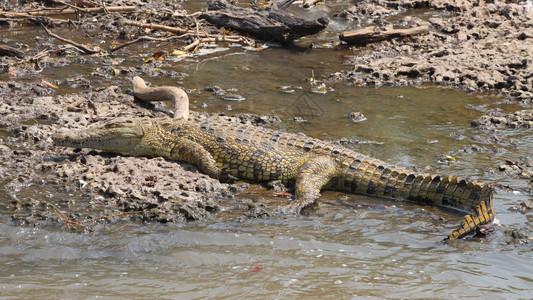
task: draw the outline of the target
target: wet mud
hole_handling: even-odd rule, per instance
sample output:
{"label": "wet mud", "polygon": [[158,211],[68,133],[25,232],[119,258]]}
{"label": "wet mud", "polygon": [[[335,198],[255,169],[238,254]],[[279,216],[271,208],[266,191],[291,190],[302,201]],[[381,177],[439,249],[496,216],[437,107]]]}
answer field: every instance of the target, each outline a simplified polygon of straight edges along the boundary
{"label": "wet mud", "polygon": [[[60,223],[66,222],[55,209],[69,209],[69,204],[52,198],[45,202],[18,196],[22,186],[43,185],[55,186],[59,194],[79,193],[84,200],[77,204],[70,221],[75,222],[123,213],[130,213],[129,218],[145,221],[174,222],[206,219],[210,214],[220,212],[221,208],[219,201],[228,200],[227,205],[233,206],[229,201],[249,186],[244,183],[222,183],[203,174],[194,166],[184,163],[169,161],[160,158],[126,157],[100,151],[60,148],[54,146],[50,135],[61,130],[99,126],[107,120],[115,118],[167,117],[163,107],[158,111],[152,107],[144,108],[135,103],[133,96],[115,92],[117,87],[60,96],[18,96],[4,101],[0,106],[1,126],[6,136],[0,140],[0,154],[3,179],[1,190],[9,198],[4,209],[13,213],[15,222],[32,225],[43,220],[54,220]],[[240,114],[234,118],[236,123],[265,124],[270,122],[277,123],[275,118],[263,116]],[[248,217],[264,216],[266,212],[255,208],[245,210]],[[229,118],[223,115],[195,115],[199,118]],[[19,89],[30,93],[35,90],[27,87]],[[11,96],[18,93],[11,91]]]}
{"label": "wet mud", "polygon": [[[353,70],[332,74],[331,78],[353,83],[376,86],[418,84],[428,82],[438,85],[458,87],[468,92],[492,92],[522,100],[525,105],[530,105],[533,94],[532,62],[533,42],[533,14],[523,5],[506,1],[453,1],[433,1],[429,2],[415,1],[396,1],[392,2],[364,1],[355,7],[355,15],[362,16],[380,17],[372,20],[371,25],[403,28],[424,25],[431,27],[429,34],[416,36],[406,39],[397,39],[355,48],[356,53],[349,62],[354,65]],[[428,13],[419,16],[401,15],[405,10],[412,7],[443,10],[432,10]],[[352,8],[346,12],[339,14],[338,18],[350,18]],[[389,21],[382,16],[398,14],[395,20]]]}

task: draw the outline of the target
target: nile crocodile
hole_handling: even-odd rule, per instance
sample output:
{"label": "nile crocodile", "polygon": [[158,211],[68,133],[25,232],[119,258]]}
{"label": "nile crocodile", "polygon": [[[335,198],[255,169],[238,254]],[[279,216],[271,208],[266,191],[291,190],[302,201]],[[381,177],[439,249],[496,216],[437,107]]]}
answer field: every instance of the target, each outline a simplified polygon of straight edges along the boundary
{"label": "nile crocodile", "polygon": [[492,222],[494,218],[492,201],[493,191],[489,185],[456,177],[414,173],[408,170],[356,152],[347,148],[300,134],[287,133],[250,125],[239,124],[231,121],[189,119],[188,97],[182,90],[175,87],[147,87],[141,77],[134,77],[134,95],[142,100],[150,101],[173,100],[175,109],[174,119],[143,119],[111,122],[100,128],[56,133],[53,138],[56,144],[62,146],[97,149],[135,156],[149,156],[189,162],[211,177],[221,179],[229,175],[254,182],[262,182],[276,180],[295,185],[295,199],[282,210],[286,213],[298,213],[318,199],[322,188],[389,198],[410,200],[423,204],[443,206],[468,213],[457,229],[446,237],[445,241],[457,239],[472,233],[480,226]]}

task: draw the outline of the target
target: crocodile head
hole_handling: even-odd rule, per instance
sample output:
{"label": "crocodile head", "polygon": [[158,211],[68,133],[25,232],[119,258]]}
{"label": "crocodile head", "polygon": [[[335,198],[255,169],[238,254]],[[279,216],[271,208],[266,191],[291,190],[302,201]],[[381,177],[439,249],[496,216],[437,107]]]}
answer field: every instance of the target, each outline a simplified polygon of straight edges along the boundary
{"label": "crocodile head", "polygon": [[149,120],[142,120],[134,122],[123,119],[117,119],[109,122],[100,128],[89,128],[81,130],[71,131],[62,131],[58,132],[51,137],[56,145],[77,148],[86,148],[103,150],[128,155],[148,155],[147,151],[149,151],[152,134],[155,128],[161,128]]}

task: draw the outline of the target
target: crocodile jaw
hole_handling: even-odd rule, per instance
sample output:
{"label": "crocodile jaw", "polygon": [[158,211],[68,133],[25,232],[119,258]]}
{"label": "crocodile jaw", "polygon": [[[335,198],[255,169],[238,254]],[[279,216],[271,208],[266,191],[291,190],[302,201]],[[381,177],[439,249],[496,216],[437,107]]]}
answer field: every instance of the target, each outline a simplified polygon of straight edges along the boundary
{"label": "crocodile jaw", "polygon": [[52,136],[52,139],[56,145],[61,146],[77,148],[86,148],[103,150],[123,154],[134,154],[135,150],[144,137],[144,133],[142,125],[122,122],[109,124],[103,128],[91,128],[73,131],[64,131],[58,132]]}

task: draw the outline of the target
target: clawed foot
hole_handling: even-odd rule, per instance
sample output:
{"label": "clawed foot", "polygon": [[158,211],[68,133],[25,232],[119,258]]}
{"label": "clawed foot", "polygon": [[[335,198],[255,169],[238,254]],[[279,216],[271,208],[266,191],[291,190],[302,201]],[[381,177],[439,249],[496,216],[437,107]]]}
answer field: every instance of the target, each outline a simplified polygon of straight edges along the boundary
{"label": "clawed foot", "polygon": [[301,210],[300,206],[295,202],[297,201],[294,201],[287,205],[281,208],[281,213],[287,215],[297,215],[299,214]]}
{"label": "clawed foot", "polygon": [[317,208],[319,204],[315,201],[311,202],[303,203],[301,201],[293,200],[291,203],[281,208],[280,211],[282,214],[289,215],[293,215],[293,216],[301,214],[302,212],[306,212],[311,208],[315,209]]}
{"label": "clawed foot", "polygon": [[282,214],[295,216],[301,214],[302,210],[309,208],[309,206],[312,206],[312,203],[303,203],[299,201],[295,200],[293,200],[287,205],[281,208],[280,211]]}

